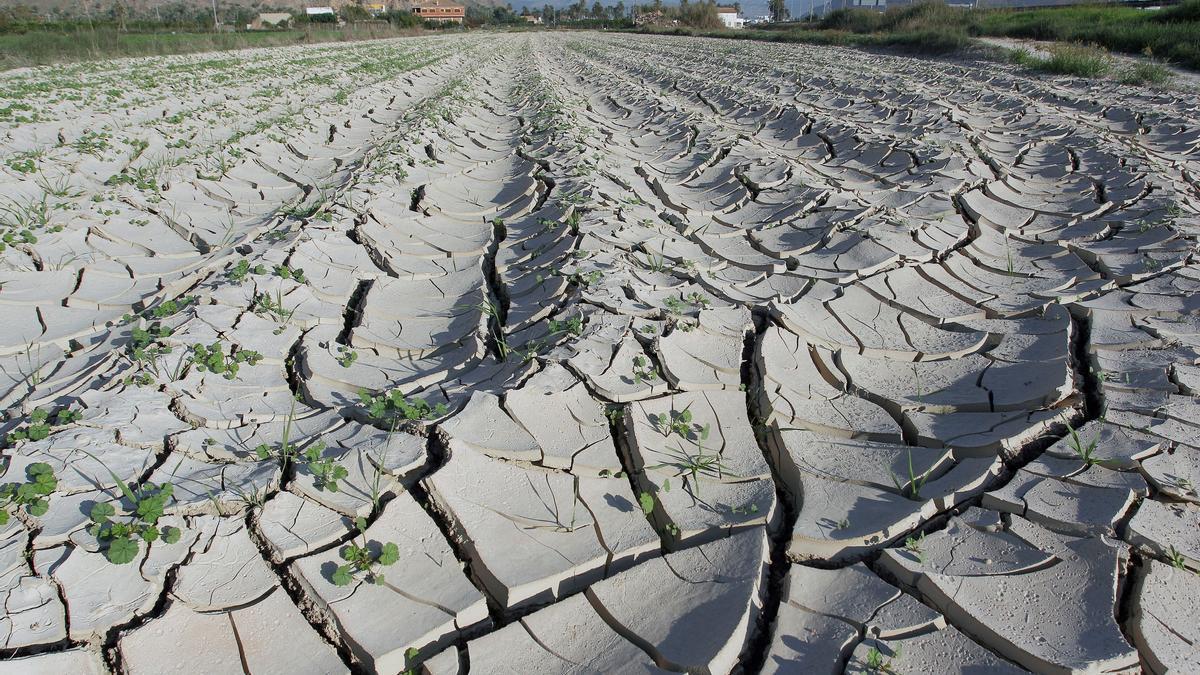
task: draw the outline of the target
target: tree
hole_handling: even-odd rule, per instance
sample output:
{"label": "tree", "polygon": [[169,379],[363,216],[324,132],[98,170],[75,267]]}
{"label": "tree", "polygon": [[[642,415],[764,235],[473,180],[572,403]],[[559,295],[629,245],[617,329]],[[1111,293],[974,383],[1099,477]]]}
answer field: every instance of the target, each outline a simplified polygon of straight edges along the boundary
{"label": "tree", "polygon": [[772,22],[778,22],[785,21],[789,18],[790,14],[785,0],[769,0],[769,9]]}
{"label": "tree", "polygon": [[623,19],[626,15],[626,8],[623,0],[619,0],[613,9],[614,19]]}
{"label": "tree", "polygon": [[605,15],[605,9],[599,0],[595,0],[591,8],[590,15],[591,19],[602,19]]}

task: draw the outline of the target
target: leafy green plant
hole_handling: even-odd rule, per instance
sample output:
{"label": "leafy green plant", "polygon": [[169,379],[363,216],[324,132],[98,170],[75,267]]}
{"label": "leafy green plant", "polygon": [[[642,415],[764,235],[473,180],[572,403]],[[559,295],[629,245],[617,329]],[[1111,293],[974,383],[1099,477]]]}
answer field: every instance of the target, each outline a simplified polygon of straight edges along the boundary
{"label": "leafy green plant", "polygon": [[91,524],[87,531],[105,546],[105,556],[112,564],[127,564],[137,557],[139,550],[139,539],[151,544],[161,538],[166,544],[173,544],[179,541],[182,532],[177,527],[169,526],[160,528],[157,524],[173,496],[173,485],[167,482],[156,486],[150,483],[141,484],[135,492],[93,454],[82,451],[106,469],[126,499],[133,507],[130,513],[118,516],[115,508],[110,502],[99,502],[94,504],[89,514]]}
{"label": "leafy green plant", "polygon": [[277,265],[274,269],[274,274],[282,278],[294,280],[300,283],[308,283],[303,269],[299,268],[292,268],[287,265]]}
{"label": "leafy green plant", "polygon": [[655,416],[650,414],[650,419],[660,430],[663,434],[668,436],[674,433],[686,439],[694,432],[699,432],[707,439],[709,424],[702,428],[693,424],[693,416],[689,406],[681,411],[673,411]]}
{"label": "leafy green plant", "polygon": [[633,374],[635,383],[639,384],[646,383],[651,383],[659,380],[657,369],[654,365],[649,363],[648,359],[642,355],[634,356],[633,363]]}
{"label": "leafy green plant", "polygon": [[282,332],[295,314],[295,308],[288,309],[284,306],[283,301],[282,289],[277,288],[274,295],[266,293],[258,293],[255,297],[251,307],[252,312],[269,316],[279,325],[274,332],[278,336]]}
{"label": "leafy green plant", "polygon": [[35,408],[29,415],[28,421],[7,435],[5,445],[20,441],[39,441],[48,437],[52,427],[65,425],[80,419],[82,413],[68,408],[63,408],[52,414],[47,410],[40,408]]}
{"label": "leafy green plant", "polygon": [[337,586],[348,586],[361,575],[368,583],[382,585],[385,581],[385,575],[379,568],[391,566],[399,561],[399,549],[395,543],[368,542],[365,537],[366,521],[361,517],[356,520],[357,528],[362,537],[360,542],[352,542],[340,550],[339,555],[345,563],[337,567],[330,580]]}
{"label": "leafy green plant", "polygon": [[895,674],[896,672],[893,665],[893,661],[900,658],[901,650],[899,647],[895,648],[891,658],[886,658],[880,650],[875,647],[871,647],[866,654],[865,663],[866,669],[870,672]]}
{"label": "leafy green plant", "polygon": [[398,420],[421,421],[444,416],[449,412],[448,407],[443,403],[438,403],[432,406],[425,400],[417,398],[409,399],[398,389],[390,392],[377,395],[372,395],[365,391],[360,391],[360,399],[372,419],[381,420],[392,418]]}
{"label": "leafy green plant", "polygon": [[348,475],[348,471],[345,467],[340,465],[332,458],[327,458],[322,456],[326,446],[322,441],[309,446],[305,451],[304,456],[306,463],[306,468],[314,478],[315,487],[319,490],[326,490],[330,492],[339,492],[339,481],[345,479]]}
{"label": "leafy green plant", "polygon": [[[665,462],[649,467],[651,470],[667,467],[678,469],[690,475],[695,495],[699,497],[701,492],[700,475],[704,475],[717,478],[728,476],[736,476],[724,464],[719,452],[706,453],[704,445],[709,436],[709,425],[705,425],[699,432],[696,444],[696,452],[692,453],[681,445],[677,446],[677,452],[673,461]],[[664,491],[669,491],[669,482],[664,481]]]}
{"label": "leafy green plant", "polygon": [[7,483],[0,487],[0,526],[8,525],[10,517],[10,509],[15,510],[23,508],[30,516],[39,517],[45,515],[49,507],[48,497],[55,491],[58,482],[50,465],[43,462],[30,463],[26,468],[26,481],[21,483]]}
{"label": "leafy green plant", "polygon": [[344,368],[350,368],[356,361],[358,357],[358,352],[344,345],[338,345],[338,363]]}
{"label": "leafy green plant", "polygon": [[235,282],[243,282],[250,273],[258,275],[266,274],[266,267],[260,264],[251,266],[249,260],[242,258],[231,268],[226,273],[226,277]]}
{"label": "leafy green plant", "polygon": [[573,316],[565,320],[548,319],[548,329],[551,334],[566,333],[577,336],[581,335],[583,328],[583,318],[581,314],[578,316]]}
{"label": "leafy green plant", "polygon": [[228,380],[234,380],[237,376],[242,363],[252,366],[257,365],[263,358],[260,352],[243,349],[227,353],[223,344],[218,340],[209,345],[199,344],[192,345],[190,357],[192,365],[200,372],[210,372],[221,375]]}

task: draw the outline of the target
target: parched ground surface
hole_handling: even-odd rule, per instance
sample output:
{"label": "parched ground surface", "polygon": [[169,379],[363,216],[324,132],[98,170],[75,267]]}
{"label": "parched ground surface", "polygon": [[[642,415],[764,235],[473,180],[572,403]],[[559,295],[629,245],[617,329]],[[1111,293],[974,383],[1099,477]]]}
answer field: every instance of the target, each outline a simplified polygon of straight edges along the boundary
{"label": "parched ground surface", "polygon": [[17,73],[3,78],[0,288],[0,398],[7,413],[0,579],[0,672],[400,673],[773,672],[1194,672],[1200,668],[1200,407],[1200,265],[1200,109],[1195,98],[1076,81],[1030,79],[1001,64],[933,62],[824,48],[601,34],[448,37],[81,65]]}

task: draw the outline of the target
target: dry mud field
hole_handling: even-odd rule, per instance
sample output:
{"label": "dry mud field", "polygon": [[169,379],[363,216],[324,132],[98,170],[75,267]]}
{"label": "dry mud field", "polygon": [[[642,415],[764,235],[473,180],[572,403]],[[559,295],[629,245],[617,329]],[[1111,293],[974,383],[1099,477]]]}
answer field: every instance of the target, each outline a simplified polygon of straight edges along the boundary
{"label": "dry mud field", "polygon": [[1085,81],[1032,79],[1003,64],[941,62],[814,47],[584,33],[460,36],[74,65],[4,75],[0,182],[0,394],[6,412],[0,546],[0,673],[706,673],[1197,672],[1200,668],[1200,353],[1200,216],[1200,108],[1194,97]]}

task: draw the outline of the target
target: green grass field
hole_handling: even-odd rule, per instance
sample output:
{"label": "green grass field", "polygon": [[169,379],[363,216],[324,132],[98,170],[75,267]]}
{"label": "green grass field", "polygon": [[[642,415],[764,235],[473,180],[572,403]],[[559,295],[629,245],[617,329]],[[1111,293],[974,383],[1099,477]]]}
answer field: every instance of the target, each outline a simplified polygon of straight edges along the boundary
{"label": "green grass field", "polygon": [[1150,10],[1113,6],[1082,6],[1022,11],[973,12],[970,23],[972,34],[1094,44],[1116,52],[1142,54],[1149,50],[1154,56],[1180,66],[1200,70],[1200,0],[1191,1],[1161,10]]}

